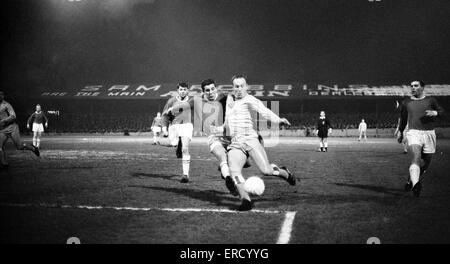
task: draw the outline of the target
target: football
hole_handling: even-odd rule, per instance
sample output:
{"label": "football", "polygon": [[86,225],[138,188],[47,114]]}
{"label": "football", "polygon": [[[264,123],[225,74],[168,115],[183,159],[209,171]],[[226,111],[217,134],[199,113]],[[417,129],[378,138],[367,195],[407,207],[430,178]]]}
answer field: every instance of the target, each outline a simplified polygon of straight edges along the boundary
{"label": "football", "polygon": [[265,189],[265,185],[263,180],[260,177],[254,176],[247,178],[244,184],[244,189],[250,194],[259,196],[262,195]]}

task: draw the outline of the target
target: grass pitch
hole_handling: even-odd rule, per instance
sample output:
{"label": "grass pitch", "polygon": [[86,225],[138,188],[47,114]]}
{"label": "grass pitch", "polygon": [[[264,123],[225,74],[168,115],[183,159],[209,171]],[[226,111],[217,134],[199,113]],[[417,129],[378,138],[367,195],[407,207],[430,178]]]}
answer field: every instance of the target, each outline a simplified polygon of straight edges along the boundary
{"label": "grass pitch", "polygon": [[[132,243],[171,244],[175,243],[224,244],[275,244],[288,234],[287,243],[348,243],[363,244],[371,237],[378,237],[382,243],[450,243],[450,162],[450,140],[438,139],[438,148],[430,168],[423,178],[423,191],[419,199],[403,191],[410,160],[409,156],[402,153],[402,147],[392,139],[370,139],[366,142],[359,142],[353,138],[330,138],[328,153],[317,152],[318,143],[316,138],[280,138],[280,142],[266,149],[271,162],[288,167],[301,180],[294,187],[277,178],[263,177],[267,188],[262,196],[255,198],[255,210],[251,212],[236,212],[240,200],[228,193],[217,169],[218,163],[208,151],[206,139],[194,138],[191,147],[191,181],[187,184],[180,184],[181,160],[175,157],[175,149],[152,145],[151,137],[135,136],[57,136],[42,138],[41,158],[37,159],[31,153],[13,150],[11,143],[6,145],[10,169],[0,171],[1,243],[65,243],[69,237],[78,237],[82,243]],[[245,176],[259,175],[256,166],[244,170]],[[296,216],[286,230],[286,216],[289,212]],[[266,145],[270,145],[270,139],[266,139]]]}

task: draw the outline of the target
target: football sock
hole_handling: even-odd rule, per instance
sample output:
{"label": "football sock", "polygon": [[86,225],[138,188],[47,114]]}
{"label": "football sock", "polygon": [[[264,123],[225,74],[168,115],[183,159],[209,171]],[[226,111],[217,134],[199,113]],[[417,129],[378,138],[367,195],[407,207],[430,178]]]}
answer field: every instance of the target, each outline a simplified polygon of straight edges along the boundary
{"label": "football sock", "polygon": [[420,167],[416,164],[411,164],[409,168],[411,183],[412,181],[413,186],[419,181],[420,173]]}
{"label": "football sock", "polygon": [[40,146],[40,139],[37,139],[36,141],[36,145],[35,146],[39,148]]}
{"label": "football sock", "polygon": [[235,175],[237,176],[233,176],[233,179],[236,184],[245,183],[245,180],[242,175]]}
{"label": "football sock", "polygon": [[33,146],[35,146],[37,145],[37,141],[34,137],[33,140],[33,144],[32,142]]}
{"label": "football sock", "polygon": [[247,201],[251,201],[251,200],[248,193],[246,192],[244,187],[244,183],[243,182],[241,183],[236,184],[236,188],[238,192],[239,196],[241,200],[244,199],[249,200]]}
{"label": "football sock", "polygon": [[325,142],[324,145],[324,146],[326,150],[328,146],[328,142]]}
{"label": "football sock", "polygon": [[189,176],[190,160],[190,155],[183,155],[182,159],[182,163],[183,175]]}
{"label": "football sock", "polygon": [[220,167],[221,173],[224,178],[229,177],[230,175],[228,164],[227,162],[222,162],[220,165]]}

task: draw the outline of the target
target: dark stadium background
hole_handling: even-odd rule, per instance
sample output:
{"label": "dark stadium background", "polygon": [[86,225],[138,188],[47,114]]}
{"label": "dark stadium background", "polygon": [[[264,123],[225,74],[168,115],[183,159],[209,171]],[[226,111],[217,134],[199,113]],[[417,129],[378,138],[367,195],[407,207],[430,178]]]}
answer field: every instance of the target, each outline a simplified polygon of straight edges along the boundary
{"label": "dark stadium background", "polygon": [[[249,83],[281,83],[338,85],[355,84],[380,85],[407,85],[412,79],[421,79],[430,84],[450,84],[450,50],[447,45],[450,41],[450,5],[449,1],[402,0],[377,2],[364,0],[311,1],[259,0],[171,0],[167,1],[149,0],[72,1],[66,0],[8,0],[3,3],[1,19],[2,49],[1,88],[20,116],[21,127],[36,103],[42,103],[44,110],[61,110],[61,118],[72,121],[80,119],[95,124],[85,113],[104,115],[107,119],[123,115],[123,119],[136,118],[130,124],[118,127],[108,122],[104,130],[122,130],[127,126],[133,130],[146,130],[150,119],[163,105],[165,100],[132,101],[82,100],[43,100],[38,94],[45,90],[69,90],[100,83],[175,83],[182,81],[199,84],[202,79],[212,78],[221,83],[228,83],[231,76],[237,73],[244,73],[249,76]],[[397,98],[366,100],[326,100],[312,101],[307,98],[283,101],[280,112],[294,120],[295,126],[308,126],[321,109],[335,114],[340,127],[356,126],[360,118],[366,117],[370,127],[393,127],[396,121],[394,103]],[[54,117],[50,131],[56,131],[67,125],[59,123],[58,117]],[[440,98],[445,108],[450,105],[448,98]],[[103,128],[88,127],[82,131],[97,131]],[[68,132],[79,127],[67,127]]]}

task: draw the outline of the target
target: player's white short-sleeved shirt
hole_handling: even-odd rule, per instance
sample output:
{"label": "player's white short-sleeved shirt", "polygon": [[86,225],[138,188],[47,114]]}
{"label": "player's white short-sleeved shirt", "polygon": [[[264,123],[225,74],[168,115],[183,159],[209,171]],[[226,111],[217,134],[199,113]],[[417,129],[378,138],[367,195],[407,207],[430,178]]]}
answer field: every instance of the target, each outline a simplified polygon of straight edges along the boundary
{"label": "player's white short-sleeved shirt", "polygon": [[365,132],[367,129],[367,125],[368,124],[364,123],[361,122],[359,126],[359,130]]}

